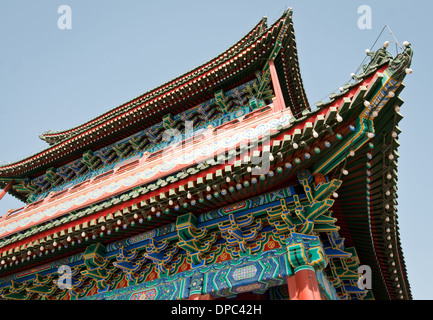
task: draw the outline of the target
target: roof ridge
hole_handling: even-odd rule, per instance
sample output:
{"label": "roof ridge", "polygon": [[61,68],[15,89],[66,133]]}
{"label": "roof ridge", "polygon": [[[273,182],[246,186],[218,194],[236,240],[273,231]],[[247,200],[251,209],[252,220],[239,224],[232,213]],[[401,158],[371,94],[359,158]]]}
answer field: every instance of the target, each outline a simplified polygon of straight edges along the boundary
{"label": "roof ridge", "polygon": [[[127,116],[132,110],[136,109],[145,104],[151,103],[160,97],[166,94],[170,95],[172,91],[181,89],[186,85],[198,77],[206,77],[208,73],[214,69],[221,69],[225,64],[230,63],[246,50],[244,46],[250,47],[251,45],[268,42],[268,36],[275,28],[279,28],[291,18],[292,10],[288,10],[268,28],[267,23],[267,18],[263,17],[254,27],[251,31],[246,34],[242,39],[221,54],[207,63],[188,72],[186,75],[192,75],[199,72],[193,79],[182,76],[175,79],[116,108],[109,111],[97,118],[92,120],[81,126],[84,129],[78,130],[79,127],[64,132],[58,133],[61,137],[57,140],[48,140],[52,137],[42,135],[40,137],[49,141],[50,146],[41,151],[26,157],[18,161],[11,163],[0,165],[0,175],[3,177],[15,177],[19,178],[24,173],[29,171],[28,163],[35,161],[38,166],[43,166],[48,165],[44,159],[48,155],[54,155],[74,152],[75,149],[71,150],[67,146],[84,134],[93,128],[96,128],[110,121],[112,122],[122,116]],[[176,81],[184,81],[174,86],[167,87],[168,84]],[[134,102],[141,98],[140,103]],[[161,88],[167,89],[161,93]],[[99,119],[99,122],[94,122]]]}
{"label": "roof ridge", "polygon": [[[234,51],[238,47],[243,48],[263,34],[268,29],[267,24],[267,18],[263,17],[251,30],[236,43],[219,55],[203,64],[163,84],[140,95],[84,123],[75,127],[57,132],[47,131],[39,135],[40,139],[47,142],[51,145],[53,145],[79,133],[88,129],[95,122],[104,118],[109,118],[115,116],[119,112],[121,112],[128,107],[132,105],[138,100],[142,99],[151,94],[155,93],[164,88],[169,84],[178,82],[187,76],[199,71],[205,67],[205,66],[217,63],[223,56]],[[54,136],[61,136],[55,139],[55,142],[51,140]]]}

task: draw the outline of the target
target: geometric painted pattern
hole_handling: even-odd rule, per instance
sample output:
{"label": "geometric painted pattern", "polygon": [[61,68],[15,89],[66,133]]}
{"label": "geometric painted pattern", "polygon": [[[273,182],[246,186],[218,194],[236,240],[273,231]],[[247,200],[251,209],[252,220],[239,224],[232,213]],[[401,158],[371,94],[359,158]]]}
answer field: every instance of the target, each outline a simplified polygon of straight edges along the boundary
{"label": "geometric painted pattern", "polygon": [[139,292],[134,294],[130,297],[130,300],[155,300],[157,293],[155,289],[151,289],[143,292]]}
{"label": "geometric painted pattern", "polygon": [[106,292],[102,292],[81,298],[81,300],[169,300],[186,299],[192,294],[204,294],[209,293],[215,297],[229,297],[244,292],[262,293],[271,287],[285,284],[287,277],[292,275],[292,271],[287,260],[286,248],[280,248],[253,255],[218,263],[212,266],[199,267],[192,270],[179,273],[151,281],[125,287]]}
{"label": "geometric painted pattern", "polygon": [[272,250],[258,254],[261,259],[247,260],[242,264],[242,258],[238,259],[235,267],[228,265],[225,269],[222,265],[217,269],[208,271],[204,276],[203,290],[202,294],[211,294],[214,298],[223,297],[230,297],[242,292],[251,291],[254,293],[261,293],[267,290],[268,288],[286,283],[287,279],[292,273],[287,257],[287,252],[285,248]]}
{"label": "geometric painted pattern", "polygon": [[237,293],[250,292],[257,290],[265,289],[266,288],[264,284],[260,283],[253,283],[248,285],[237,287],[235,290]]}
{"label": "geometric painted pattern", "polygon": [[237,281],[254,277],[257,272],[257,267],[256,269],[255,265],[250,265],[248,266],[236,269],[235,270],[233,273],[233,278]]}

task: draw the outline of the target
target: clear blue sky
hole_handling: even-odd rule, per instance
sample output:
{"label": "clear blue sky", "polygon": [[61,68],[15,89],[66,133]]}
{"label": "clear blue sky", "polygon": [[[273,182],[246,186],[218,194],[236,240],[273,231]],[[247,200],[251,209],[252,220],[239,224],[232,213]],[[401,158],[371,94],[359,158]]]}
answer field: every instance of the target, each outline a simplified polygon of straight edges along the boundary
{"label": "clear blue sky", "polygon": [[[82,123],[184,73],[218,55],[236,42],[266,14],[270,25],[289,7],[294,8],[294,24],[302,75],[309,101],[312,105],[348,81],[365,56],[364,50],[371,47],[385,24],[389,25],[400,43],[406,40],[412,43],[414,50],[413,73],[404,80],[406,87],[400,96],[405,102],[401,110],[404,117],[400,124],[401,129],[399,154],[398,211],[401,240],[414,299],[432,299],[432,281],[428,269],[433,263],[431,244],[432,207],[428,202],[431,192],[432,170],[431,166],[432,148],[430,137],[432,109],[429,96],[424,94],[430,90],[431,63],[428,57],[433,49],[431,42],[433,2],[424,0],[402,1],[345,0],[323,1],[282,0],[158,1],[115,1],[107,0],[77,1],[73,0],[45,1],[1,0],[0,6],[0,160],[3,164],[35,153],[47,147],[37,136],[46,130],[64,130]],[[72,10],[72,30],[60,30],[56,24],[60,15],[56,12],[60,5],[69,5]],[[358,29],[358,8],[363,4],[372,8],[372,29]],[[0,214],[23,205],[7,195],[0,203]],[[394,40],[388,32],[384,32],[377,45]]]}

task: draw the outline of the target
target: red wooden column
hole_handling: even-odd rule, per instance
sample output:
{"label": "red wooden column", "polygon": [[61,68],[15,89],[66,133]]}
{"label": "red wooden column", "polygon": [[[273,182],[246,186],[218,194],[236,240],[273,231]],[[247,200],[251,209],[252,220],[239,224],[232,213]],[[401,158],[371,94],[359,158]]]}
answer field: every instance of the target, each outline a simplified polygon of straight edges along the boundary
{"label": "red wooden column", "polygon": [[274,92],[275,93],[274,108],[275,111],[281,111],[285,109],[286,108],[282,92],[277,73],[273,59],[268,61],[269,66],[272,83]]}
{"label": "red wooden column", "polygon": [[14,180],[13,180],[9,182],[6,186],[0,193],[0,201],[3,198],[5,194],[9,191],[12,186],[14,182]]}
{"label": "red wooden column", "polygon": [[205,295],[199,294],[194,294],[190,296],[188,300],[214,300],[214,298],[209,294],[203,294]]}
{"label": "red wooden column", "polygon": [[287,282],[289,294],[289,299],[292,300],[300,300],[299,298],[299,294],[296,281],[296,275],[294,275],[287,278]]}
{"label": "red wooden column", "polygon": [[314,270],[308,269],[299,270],[295,275],[298,291],[299,300],[321,300],[321,298],[317,280]]}
{"label": "red wooden column", "polygon": [[317,280],[315,272],[312,268],[303,268],[302,270],[298,270],[293,276],[287,278],[287,282],[289,293],[290,300],[321,300],[321,297]]}

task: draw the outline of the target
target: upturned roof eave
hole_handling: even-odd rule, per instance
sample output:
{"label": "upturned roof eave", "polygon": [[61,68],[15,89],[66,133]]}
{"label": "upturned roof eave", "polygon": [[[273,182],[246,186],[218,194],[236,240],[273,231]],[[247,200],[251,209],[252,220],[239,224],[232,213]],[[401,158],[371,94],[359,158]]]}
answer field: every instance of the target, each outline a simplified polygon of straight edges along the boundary
{"label": "upturned roof eave", "polygon": [[[188,76],[201,71],[207,66],[216,63],[226,55],[240,47],[242,43],[246,41],[262,28],[266,28],[266,18],[262,18],[259,23],[239,41],[231,47],[211,60],[165,83],[119,106],[114,108],[95,118],[83,124],[73,128],[58,132],[52,133],[48,132],[41,134],[40,138],[46,142],[49,138],[56,138],[57,140],[62,141],[71,135],[75,135],[77,131],[81,132],[82,129],[88,129],[88,127],[94,125],[96,121],[106,118],[123,109],[128,107],[135,102],[157,92],[167,88],[171,84],[183,81]],[[196,79],[199,75],[195,75]]]}
{"label": "upturned roof eave", "polygon": [[[383,261],[381,261],[385,258],[382,252],[386,249],[384,244],[380,240],[380,234],[375,231],[372,232],[370,238],[370,232],[367,230],[360,230],[354,235],[357,239],[361,238],[365,240],[360,241],[368,245],[372,244],[376,248],[375,252],[377,252],[372,258],[370,253],[368,262],[374,263],[371,259],[377,259],[377,264],[380,271],[381,269],[382,276],[381,278],[384,282],[386,287],[391,288],[392,286],[387,279],[391,277],[389,269],[381,267],[382,266],[390,267],[390,265]],[[399,233],[397,231],[397,238],[396,240],[398,249],[400,264],[400,271],[404,278],[405,283],[408,285],[406,268],[405,266],[400,243]],[[293,125],[299,124],[305,122],[307,118],[317,113],[322,111],[330,106],[332,102],[330,102],[320,106],[317,110],[305,113],[305,118],[301,119],[296,119]],[[363,253],[359,246],[359,240],[358,241],[358,254],[362,262],[367,260],[363,258]],[[388,290],[384,287],[379,290],[381,292],[380,296],[385,296],[385,292]],[[407,288],[406,294],[411,298],[410,288]],[[370,72],[368,76],[377,72],[376,70]],[[381,225],[376,225],[374,229],[377,230]],[[359,83],[352,86],[354,87],[359,86]],[[397,224],[394,224],[394,227],[397,228]],[[342,94],[340,98],[344,96]]]}
{"label": "upturned roof eave", "polygon": [[[51,137],[51,138],[56,137],[61,140],[63,136],[67,136],[71,134],[77,134],[74,132],[80,132],[81,129],[93,124],[96,121],[128,107],[136,101],[147,97],[150,95],[157,93],[156,97],[166,93],[162,90],[171,90],[173,89],[167,88],[169,85],[178,83],[178,87],[180,87],[184,84],[183,81],[194,81],[201,76],[203,72],[207,72],[206,67],[220,64],[230,59],[230,55],[232,56],[241,51],[245,50],[245,44],[251,43],[247,46],[251,47],[262,36],[274,28],[289,15],[292,11],[288,10],[271,26],[268,28],[266,23],[267,19],[264,17],[257,23],[253,29],[234,45],[213,59],[183,74],[178,77],[163,84],[158,87],[147,92],[113,109],[94,119],[74,128],[63,131],[50,134],[50,133],[41,134],[41,138],[44,140]],[[191,79],[187,79],[187,77],[192,75],[195,77]]]}
{"label": "upturned roof eave", "polygon": [[[36,168],[41,167],[53,166],[60,161],[62,156],[60,149],[65,150],[65,144],[69,148],[72,143],[78,141],[78,145],[80,145],[79,141],[95,128],[93,127],[81,132],[77,131],[74,135],[62,141],[56,143],[44,150],[14,163],[8,164],[0,167],[0,181],[2,177],[22,177],[27,174],[31,171],[33,175]],[[240,53],[248,48],[241,47],[241,43],[252,37],[254,33],[258,33],[248,47],[260,43],[266,35],[276,27],[281,28],[280,24],[284,19],[291,18],[292,11],[288,10],[270,27],[266,29],[266,19],[264,18],[244,37],[236,44],[216,58],[189,72],[184,75],[177,78],[131,101],[135,101],[141,97],[145,97],[152,93],[167,87],[171,83],[178,81],[188,75],[195,73],[209,65],[215,62],[223,56],[239,47]],[[112,113],[132,104],[130,102],[121,106],[106,113],[105,115]],[[220,64],[225,63],[227,59],[232,60],[234,55],[239,54],[235,50],[231,57],[218,63],[214,68],[218,68]],[[117,119],[134,110],[128,109],[121,112],[123,114],[116,115]],[[97,125],[105,125],[107,121],[116,121],[111,118],[106,121]],[[194,79],[189,79],[188,82],[193,81],[202,74],[197,74]],[[299,86],[302,86],[302,81],[298,78]],[[44,155],[46,157],[44,161],[40,160]],[[169,90],[175,90],[178,88],[173,88]],[[160,95],[164,94],[166,92],[161,92]],[[159,97],[154,97],[151,99],[156,99]],[[38,159],[38,163],[33,162]],[[179,84],[180,87],[185,84]],[[103,116],[97,118],[105,117]]]}

